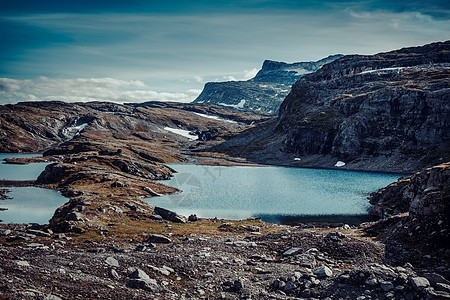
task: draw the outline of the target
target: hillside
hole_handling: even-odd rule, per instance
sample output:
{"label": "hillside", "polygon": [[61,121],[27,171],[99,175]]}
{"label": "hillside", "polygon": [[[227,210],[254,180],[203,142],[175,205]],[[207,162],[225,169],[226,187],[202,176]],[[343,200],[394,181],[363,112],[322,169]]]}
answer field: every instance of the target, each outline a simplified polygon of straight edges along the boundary
{"label": "hillside", "polygon": [[450,41],[372,55],[355,55],[347,56],[326,65],[315,73],[306,75],[294,84],[292,90],[281,105],[277,120],[266,123],[249,130],[226,142],[216,149],[233,155],[245,156],[261,162],[286,164],[298,166],[331,168],[336,167],[361,170],[402,172],[412,172],[424,167],[450,160],[450,93],[449,86],[450,64]]}

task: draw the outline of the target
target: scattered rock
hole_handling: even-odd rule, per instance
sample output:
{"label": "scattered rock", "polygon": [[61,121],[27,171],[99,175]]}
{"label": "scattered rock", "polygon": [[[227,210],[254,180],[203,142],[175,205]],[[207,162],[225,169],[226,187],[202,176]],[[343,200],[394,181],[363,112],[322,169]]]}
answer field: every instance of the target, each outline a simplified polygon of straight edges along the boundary
{"label": "scattered rock", "polygon": [[127,287],[131,288],[140,289],[151,292],[155,293],[159,293],[159,289],[157,281],[154,279],[147,278],[149,279],[129,279],[126,284]]}
{"label": "scattered rock", "polygon": [[429,281],[432,286],[434,286],[438,283],[447,284],[445,285],[450,285],[450,282],[441,275],[436,273],[426,273],[422,275]]}
{"label": "scattered rock", "polygon": [[188,217],[188,221],[193,222],[198,221],[198,218],[196,214],[192,214]]}
{"label": "scattered rock", "polygon": [[120,279],[120,276],[115,269],[110,269],[108,273],[109,277],[113,279],[117,279],[116,280]]}
{"label": "scattered rock", "polygon": [[186,221],[184,217],[175,213],[175,212],[163,208],[157,207],[155,207],[154,212],[156,214],[160,215],[163,219],[177,223],[186,223]]}
{"label": "scattered rock", "polygon": [[424,277],[410,277],[410,280],[411,284],[415,290],[420,291],[430,286],[430,284],[428,280]]}
{"label": "scattered rock", "polygon": [[172,242],[173,241],[169,238],[163,235],[157,234],[152,234],[147,238],[147,242],[149,243],[164,244],[168,244]]}
{"label": "scattered rock", "polygon": [[236,279],[233,283],[233,290],[236,291],[236,292],[241,290],[242,288],[243,290],[244,285],[242,281],[239,278],[237,281]]}
{"label": "scattered rock", "polygon": [[284,251],[282,255],[285,256],[291,256],[296,254],[300,252],[301,250],[301,248],[294,247],[290,247],[292,248],[289,248],[285,251]]}
{"label": "scattered rock", "polygon": [[32,234],[38,236],[46,237],[50,237],[51,235],[52,234],[39,230],[29,229],[28,228],[27,233]]}
{"label": "scattered rock", "polygon": [[7,229],[0,229],[0,236],[6,236],[11,234],[12,232],[11,230]]}
{"label": "scattered rock", "polygon": [[324,265],[322,265],[314,270],[313,273],[315,275],[319,278],[331,277],[332,275],[333,274],[331,269]]}
{"label": "scattered rock", "polygon": [[20,260],[16,260],[15,263],[19,266],[29,267],[30,265],[28,261]]}
{"label": "scattered rock", "polygon": [[115,267],[119,267],[119,263],[115,258],[111,257],[107,257],[106,261],[105,262],[109,265]]}

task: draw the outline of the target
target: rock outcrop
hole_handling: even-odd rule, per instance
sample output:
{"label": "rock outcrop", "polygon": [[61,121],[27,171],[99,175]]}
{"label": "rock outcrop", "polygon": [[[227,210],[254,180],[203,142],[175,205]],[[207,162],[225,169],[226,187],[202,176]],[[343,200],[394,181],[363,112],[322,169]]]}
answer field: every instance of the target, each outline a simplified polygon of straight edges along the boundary
{"label": "rock outcrop", "polygon": [[314,73],[306,75],[293,85],[292,90],[281,106],[277,121],[253,128],[220,147],[233,154],[245,155],[259,161],[282,163],[299,166],[332,168],[336,167],[362,170],[412,172],[417,171],[424,167],[450,161],[450,96],[449,88],[450,62],[450,41],[367,56],[355,55],[347,56],[329,63]]}
{"label": "rock outcrop", "polygon": [[326,58],[313,62],[299,62],[290,64],[288,63],[268,60],[264,61],[262,68],[253,79],[245,81],[211,82],[206,83],[202,92],[193,103],[205,103],[219,105],[240,110],[258,110],[273,114],[277,114],[281,103],[289,92],[292,84],[304,75],[315,71],[322,67],[323,65],[343,56],[341,55],[333,55]]}
{"label": "rock outcrop", "polygon": [[[449,227],[450,205],[450,162],[419,171],[408,178],[403,178],[374,193],[370,197],[370,202],[373,206],[373,211],[384,219],[373,224],[365,230],[369,233],[382,237],[388,248],[398,249],[392,252],[399,252],[399,244],[410,252],[408,260],[413,256],[424,258],[423,264],[431,264],[436,258],[449,260],[448,241],[450,234]],[[396,259],[395,254],[389,259]],[[428,255],[431,251],[433,256]]]}
{"label": "rock outcrop", "polygon": [[407,212],[413,217],[421,218],[438,217],[444,217],[450,215],[450,163],[445,163],[421,171],[408,178],[403,178],[374,193],[370,197],[370,202],[374,207],[373,211],[383,218]]}

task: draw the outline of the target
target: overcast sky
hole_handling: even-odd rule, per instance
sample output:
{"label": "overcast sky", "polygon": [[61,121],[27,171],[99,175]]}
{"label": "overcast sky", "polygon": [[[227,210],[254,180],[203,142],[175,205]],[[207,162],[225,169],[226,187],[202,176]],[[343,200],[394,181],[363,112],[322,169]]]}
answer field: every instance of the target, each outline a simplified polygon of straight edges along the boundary
{"label": "overcast sky", "polygon": [[161,1],[130,0],[126,1],[91,1],[0,0],[0,104],[29,100],[37,100],[142,102],[150,100],[191,101],[199,94],[205,82],[248,79],[255,75],[265,59],[292,62],[317,60],[332,54],[370,54],[450,39],[450,1],[416,1],[412,0],[392,1],[369,0],[365,1],[326,1],[260,0],[226,1],[219,0]]}

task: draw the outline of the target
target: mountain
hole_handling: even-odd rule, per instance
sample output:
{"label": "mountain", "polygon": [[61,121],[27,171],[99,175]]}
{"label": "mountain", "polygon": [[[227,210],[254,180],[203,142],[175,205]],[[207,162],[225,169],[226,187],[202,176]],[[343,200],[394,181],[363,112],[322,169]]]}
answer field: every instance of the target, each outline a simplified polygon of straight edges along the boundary
{"label": "mountain", "polygon": [[299,166],[331,168],[336,167],[363,170],[412,172],[427,166],[450,160],[450,91],[449,87],[450,67],[450,41],[432,44],[373,55],[350,55],[329,63],[314,73],[306,75],[293,85],[292,90],[281,105],[277,119],[250,129],[219,146],[216,150],[239,156],[243,155],[258,161]]}
{"label": "mountain", "polygon": [[240,110],[259,110],[273,114],[277,114],[281,103],[289,92],[293,83],[294,83],[304,75],[316,71],[324,65],[343,56],[341,55],[333,55],[326,58],[313,62],[299,62],[291,64],[287,63],[268,60],[264,61],[263,65],[261,69],[254,78],[246,81],[212,82],[206,83],[202,92],[193,102],[196,103],[205,103],[219,105]]}

